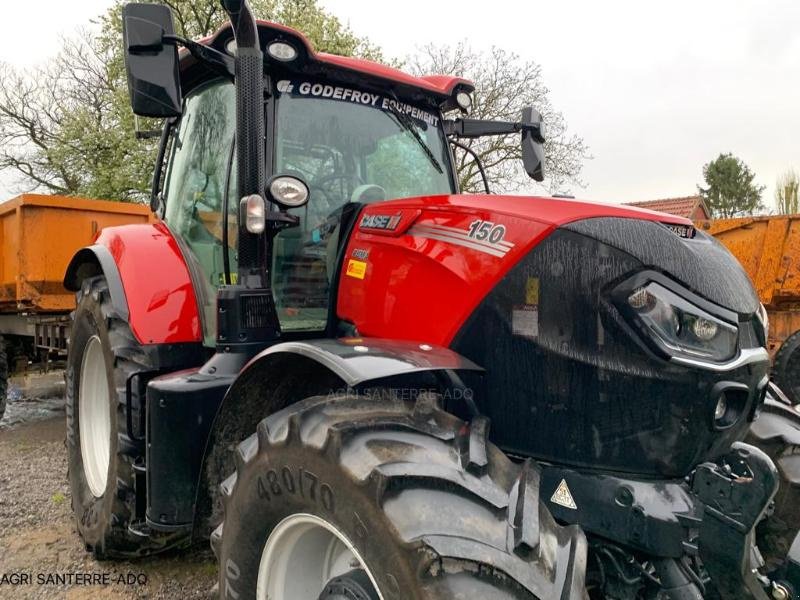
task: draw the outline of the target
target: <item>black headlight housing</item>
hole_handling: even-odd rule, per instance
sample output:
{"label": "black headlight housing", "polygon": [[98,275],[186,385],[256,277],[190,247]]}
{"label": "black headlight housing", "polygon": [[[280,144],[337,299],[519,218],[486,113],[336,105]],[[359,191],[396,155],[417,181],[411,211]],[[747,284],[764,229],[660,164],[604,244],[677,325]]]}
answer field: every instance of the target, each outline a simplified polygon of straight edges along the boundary
{"label": "black headlight housing", "polygon": [[615,288],[612,293],[613,302],[650,349],[663,358],[677,362],[701,367],[705,365],[711,368],[728,365],[739,356],[739,327],[736,313],[711,303],[688,290],[679,284],[659,273],[646,271],[631,277]]}
{"label": "black headlight housing", "polygon": [[[478,397],[479,410],[492,419],[493,440],[509,453],[591,470],[633,473],[643,477],[683,477],[699,463],[727,452],[732,442],[743,438],[763,397],[769,366],[763,342],[764,328],[757,315],[758,297],[735,259],[718,243],[699,232],[695,239],[684,240],[656,222],[609,218],[581,221],[556,230],[534,248],[497,283],[454,339],[452,348],[485,368],[486,394]],[[630,297],[642,287],[676,309],[681,326],[674,329],[678,341],[670,341],[668,329],[658,333],[640,310],[653,300]],[[687,336],[699,318],[715,323],[724,343],[705,348]],[[540,290],[534,306],[526,306],[526,316],[536,314],[537,328],[528,334],[513,323],[532,286]],[[699,323],[696,332],[712,339],[709,324]]]}

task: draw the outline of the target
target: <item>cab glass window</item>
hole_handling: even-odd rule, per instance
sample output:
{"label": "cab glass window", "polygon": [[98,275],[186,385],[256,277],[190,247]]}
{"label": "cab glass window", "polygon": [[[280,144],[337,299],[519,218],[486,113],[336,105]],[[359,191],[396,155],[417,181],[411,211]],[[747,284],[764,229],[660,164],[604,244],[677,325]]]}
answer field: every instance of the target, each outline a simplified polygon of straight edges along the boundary
{"label": "cab glass window", "polygon": [[448,146],[441,128],[440,115],[434,108],[414,105],[367,91],[314,81],[286,80],[277,82],[277,106],[274,173],[300,176],[310,187],[309,205],[291,212],[300,216],[300,227],[283,231],[277,236],[273,256],[273,289],[283,330],[322,329],[325,325],[340,236],[342,211],[348,203],[367,203],[406,197],[454,193]]}
{"label": "cab glass window", "polygon": [[[166,203],[165,220],[175,235],[179,237],[191,254],[190,258],[202,275],[205,289],[199,295],[204,304],[207,341],[213,340],[213,330],[215,326],[215,289],[224,282],[223,241],[223,201],[231,149],[235,130],[235,87],[227,81],[217,80],[194,90],[186,97],[184,110],[173,140],[172,153],[168,167],[164,192]],[[230,215],[228,228],[232,272],[235,271],[236,217],[235,212]],[[230,188],[235,191],[235,182],[230,182]]]}

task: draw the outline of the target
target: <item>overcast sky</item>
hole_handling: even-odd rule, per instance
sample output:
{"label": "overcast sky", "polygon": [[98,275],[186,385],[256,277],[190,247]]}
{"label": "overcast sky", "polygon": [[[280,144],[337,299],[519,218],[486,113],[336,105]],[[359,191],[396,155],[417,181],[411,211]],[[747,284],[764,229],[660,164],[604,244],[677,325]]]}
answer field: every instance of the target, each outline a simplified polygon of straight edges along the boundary
{"label": "overcast sky", "polygon": [[[693,194],[702,179],[702,165],[725,151],[742,158],[756,173],[758,182],[767,186],[763,199],[772,205],[775,178],[790,166],[800,170],[800,4],[799,0],[673,0],[669,2],[605,1],[516,2],[509,0],[436,2],[429,0],[405,0],[401,3],[370,0],[320,0],[323,4],[360,34],[381,45],[388,55],[403,57],[428,42],[453,44],[465,38],[476,49],[501,46],[540,63],[555,106],[564,114],[571,130],[584,137],[594,158],[584,165],[586,188],[573,190],[578,196],[609,201],[631,201]],[[70,33],[109,6],[109,0],[40,0],[31,4],[3,5],[0,23],[0,60],[19,65],[36,63],[58,50],[58,36]],[[7,178],[0,180],[0,199],[6,199],[11,193]],[[23,17],[21,11],[34,9],[35,18]]]}

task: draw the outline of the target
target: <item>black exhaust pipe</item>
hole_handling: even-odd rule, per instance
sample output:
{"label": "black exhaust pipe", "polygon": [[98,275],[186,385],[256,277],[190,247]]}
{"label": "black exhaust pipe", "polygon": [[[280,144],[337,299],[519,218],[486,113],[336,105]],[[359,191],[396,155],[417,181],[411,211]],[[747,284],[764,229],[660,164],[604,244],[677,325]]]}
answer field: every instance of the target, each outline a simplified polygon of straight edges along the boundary
{"label": "black exhaust pipe", "polygon": [[[238,278],[234,285],[219,286],[217,293],[217,353],[212,361],[219,358],[220,364],[217,373],[237,373],[246,360],[264,347],[266,343],[280,339],[280,326],[271,291],[271,283],[268,269],[271,239],[267,234],[253,234],[247,230],[244,219],[240,214],[238,234]],[[246,0],[220,0],[231,21],[237,47],[235,59],[236,111],[236,152],[238,183],[238,197],[232,200],[239,207],[241,199],[252,194],[264,195],[266,191],[264,80],[264,60],[260,45],[256,21]]]}
{"label": "black exhaust pipe", "polygon": [[[263,55],[260,45],[256,20],[246,0],[220,0],[231,21],[237,48],[235,62],[236,100],[236,139],[238,186],[238,196],[235,200],[237,206],[240,199],[251,194],[263,195],[265,191],[265,132]],[[238,284],[252,288],[266,288],[262,236],[249,233],[240,217],[239,222],[238,259],[239,257]]]}

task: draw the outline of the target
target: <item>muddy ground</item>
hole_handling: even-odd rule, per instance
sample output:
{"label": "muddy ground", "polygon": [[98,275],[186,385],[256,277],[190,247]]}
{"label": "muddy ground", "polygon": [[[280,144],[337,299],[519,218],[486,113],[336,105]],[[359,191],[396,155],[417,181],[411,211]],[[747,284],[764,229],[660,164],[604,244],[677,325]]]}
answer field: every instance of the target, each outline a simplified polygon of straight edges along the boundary
{"label": "muddy ground", "polygon": [[[138,561],[97,561],[86,553],[76,532],[71,512],[65,448],[65,418],[63,396],[63,373],[52,372],[13,379],[6,414],[0,422],[0,598],[95,600],[143,598],[162,599],[206,599],[216,579],[216,564],[207,548]],[[78,574],[91,584],[75,584]],[[72,576],[73,584],[63,582]]]}

